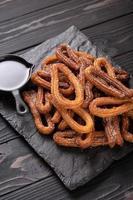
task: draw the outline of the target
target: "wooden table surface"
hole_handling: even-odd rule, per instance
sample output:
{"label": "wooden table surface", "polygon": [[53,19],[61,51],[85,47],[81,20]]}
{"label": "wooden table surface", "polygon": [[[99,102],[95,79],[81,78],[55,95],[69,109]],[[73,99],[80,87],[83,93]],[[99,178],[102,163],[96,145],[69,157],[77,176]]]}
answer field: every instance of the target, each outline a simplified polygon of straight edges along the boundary
{"label": "wooden table surface", "polygon": [[[116,62],[122,66],[128,66],[129,72],[133,65],[133,0],[31,0],[0,0],[0,54],[7,53],[15,53],[20,54],[27,51],[33,47],[50,38],[62,32],[72,25],[76,25],[84,33],[95,43],[99,46],[103,45],[103,49],[113,57]],[[45,162],[41,159],[38,156],[18,134],[0,117],[0,200],[62,200],[60,199],[69,200],[121,200],[128,199],[133,200],[133,153],[130,154],[121,160],[114,163],[105,171],[96,178],[81,188],[71,192],[66,189],[59,179]]]}

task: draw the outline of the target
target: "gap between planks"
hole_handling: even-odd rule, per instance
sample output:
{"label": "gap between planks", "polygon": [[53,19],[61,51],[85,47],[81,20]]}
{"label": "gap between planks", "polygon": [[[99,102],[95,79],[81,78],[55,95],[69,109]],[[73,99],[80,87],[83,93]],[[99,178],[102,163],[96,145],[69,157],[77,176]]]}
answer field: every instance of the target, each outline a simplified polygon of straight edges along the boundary
{"label": "gap between planks", "polygon": [[[117,19],[115,20],[116,17],[131,13],[133,10],[133,3],[131,0],[129,1],[113,0],[109,2],[105,1],[99,3],[95,0],[96,1],[89,1],[83,0],[82,2],[78,0],[70,0],[72,1],[63,3],[58,6],[54,6],[54,10],[53,8],[46,9],[45,13],[42,10],[35,13],[31,13],[21,17],[11,20],[5,23],[1,23],[0,42],[0,50],[4,53],[9,53],[18,51],[37,44],[42,42],[47,39],[52,37],[62,32],[70,26],[74,24],[80,29],[84,29],[86,27],[90,27],[96,24],[102,23],[109,20],[114,19],[114,24],[119,20]],[[126,15],[125,18],[123,16],[122,20],[126,19]],[[119,7],[119,10],[116,8]],[[106,24],[109,25],[109,23]],[[39,35],[39,37],[36,36]],[[130,22],[131,24],[131,19]]]}

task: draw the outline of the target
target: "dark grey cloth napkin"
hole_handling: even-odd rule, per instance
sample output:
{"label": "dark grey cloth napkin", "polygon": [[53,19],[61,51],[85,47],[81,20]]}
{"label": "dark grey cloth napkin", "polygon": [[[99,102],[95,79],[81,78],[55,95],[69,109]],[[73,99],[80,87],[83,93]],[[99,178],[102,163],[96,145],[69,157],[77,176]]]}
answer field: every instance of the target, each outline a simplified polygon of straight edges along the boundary
{"label": "dark grey cloth napkin", "polygon": [[[32,117],[30,113],[28,113],[23,116],[19,116],[16,112],[13,97],[10,95],[3,94],[5,95],[0,94],[0,113],[10,124],[17,132],[25,138],[25,139],[32,147],[37,153],[40,156],[48,163],[59,177],[66,187],[72,190],[84,184],[89,181],[108,167],[113,161],[121,158],[133,150],[133,145],[129,144],[125,144],[121,149],[120,147],[113,149],[105,148],[87,149],[89,150],[70,149],[57,146],[50,137],[39,134],[34,125]],[[37,65],[39,65],[42,58],[50,54],[54,53],[56,47],[61,43],[65,42],[70,44],[74,48],[78,50],[83,50],[97,56],[105,54],[100,48],[96,48],[88,39],[85,35],[78,30],[74,25],[67,30],[59,35],[53,38],[48,40],[35,48],[24,54],[21,56],[28,61]]]}

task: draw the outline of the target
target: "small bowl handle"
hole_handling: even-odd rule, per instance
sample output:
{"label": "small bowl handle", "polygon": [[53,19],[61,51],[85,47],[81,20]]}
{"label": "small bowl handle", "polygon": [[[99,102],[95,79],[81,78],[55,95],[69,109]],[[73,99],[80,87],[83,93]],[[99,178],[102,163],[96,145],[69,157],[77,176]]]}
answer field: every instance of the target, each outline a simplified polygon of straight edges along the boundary
{"label": "small bowl handle", "polygon": [[12,91],[12,93],[15,99],[16,103],[16,109],[18,114],[23,115],[28,112],[28,107],[27,106],[22,99],[20,95],[19,90],[16,90]]}

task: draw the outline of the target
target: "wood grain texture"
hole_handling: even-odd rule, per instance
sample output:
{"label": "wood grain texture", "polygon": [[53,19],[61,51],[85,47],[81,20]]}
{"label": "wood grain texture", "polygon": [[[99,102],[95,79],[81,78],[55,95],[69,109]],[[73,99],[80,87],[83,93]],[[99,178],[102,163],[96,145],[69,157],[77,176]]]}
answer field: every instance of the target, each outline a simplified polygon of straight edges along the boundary
{"label": "wood grain texture", "polygon": [[[53,0],[32,0],[32,4],[30,0],[1,0],[0,5],[0,51],[4,53],[14,52],[25,48],[33,46],[61,32],[73,23],[84,30],[87,26],[86,33],[91,38],[99,45],[109,45],[104,51],[110,52],[112,56],[115,56],[115,61],[122,66],[128,66],[129,71],[133,64],[132,37],[132,16],[130,15],[131,18],[122,17],[102,24],[96,25],[97,24],[119,16],[124,15],[133,11],[133,0],[128,1],[114,0],[100,1],[96,0],[92,1],[81,1],[77,0],[62,4],[45,10],[45,2],[47,7],[53,5]],[[131,154],[125,158],[111,166],[107,171],[102,174],[96,179],[91,182],[84,187],[72,193],[65,189],[59,179],[53,176],[49,177],[49,172],[48,168],[44,166],[43,161],[39,159],[25,143],[19,139],[16,139],[6,144],[0,145],[0,200],[51,200],[55,199],[76,200],[125,200],[133,199],[132,187],[133,179],[133,169],[132,171],[133,157]],[[8,128],[7,127],[2,119],[0,117],[0,143],[10,140],[16,137],[15,133]],[[49,17],[45,19],[40,22],[39,20],[47,16]],[[90,28],[88,27],[95,25],[96,29]],[[10,19],[9,21],[2,23],[2,21]],[[45,176],[43,180],[39,181],[43,176]],[[53,12],[56,16],[51,16]],[[26,173],[22,170],[26,168]],[[15,176],[21,176],[20,179]],[[62,1],[56,0],[57,3]],[[64,11],[66,7],[68,10]],[[132,52],[125,53],[125,52],[130,51]],[[25,49],[23,52],[28,50]],[[18,168],[13,168],[17,166]]]}
{"label": "wood grain texture", "polygon": [[133,170],[132,166],[133,162],[133,155],[129,154],[127,157],[115,163],[103,173],[81,188],[71,192],[66,189],[62,184],[57,177],[53,176],[48,177],[44,179],[26,187],[0,197],[0,200],[22,200],[26,198],[26,200],[44,200],[42,199],[49,200],[53,200],[51,199],[60,200],[129,200],[128,197],[133,197],[133,192],[132,194],[133,187],[132,182],[133,184]]}
{"label": "wood grain texture", "polygon": [[52,172],[42,159],[40,159],[34,151],[29,147],[25,141],[19,138],[0,145],[0,196],[4,194],[15,190],[37,181],[45,177],[45,178],[49,176]]}
{"label": "wood grain texture", "polygon": [[[35,150],[54,170],[67,187],[71,190],[76,188],[80,185],[83,185],[99,174],[106,168],[110,165],[113,160],[119,159],[128,153],[133,150],[133,145],[124,146],[122,149],[115,149],[111,150],[109,149],[103,148],[98,151],[96,149],[92,150],[88,150],[84,152],[76,150],[71,151],[70,149],[60,148],[48,137],[46,138],[39,134],[36,134],[36,131],[34,123],[30,114],[28,114],[22,117],[22,116],[17,115],[12,99],[7,96],[6,100],[4,101],[1,99],[0,111],[3,117],[17,130],[19,134],[23,136],[25,139]],[[33,63],[37,63],[45,56],[49,54],[53,50],[54,52],[55,47],[59,44],[63,42],[67,42],[72,45],[72,47],[82,50],[89,51],[93,53],[93,55],[99,55],[100,51],[96,50],[94,45],[93,47],[89,41],[88,41],[86,36],[79,32],[76,27],[71,27],[65,32],[52,39],[45,42],[35,49],[23,56],[29,60]],[[66,164],[66,159],[68,161]]]}
{"label": "wood grain texture", "polygon": [[85,34],[97,45],[95,46],[103,47],[103,50],[107,55],[114,56],[121,54],[124,54],[125,52],[133,50],[133,28],[132,24],[133,20],[133,14],[132,14],[112,20],[108,22],[103,23],[93,27],[83,30],[84,34]]}
{"label": "wood grain texture", "polygon": [[132,73],[133,63],[133,51],[129,52],[128,52],[122,55],[114,57],[113,60],[118,64],[125,69],[130,73]]}
{"label": "wood grain texture", "polygon": [[[133,0],[127,0],[123,1],[119,0],[102,0],[104,1],[93,0],[89,1],[85,0],[79,1],[81,0],[72,0],[53,7],[48,9],[44,10],[43,9],[39,11],[20,16],[20,17],[7,21],[0,24],[0,51],[3,53],[8,53],[17,51],[34,45],[42,42],[47,39],[52,37],[60,33],[66,29],[70,26],[74,24],[80,29],[91,26],[119,16],[129,13],[133,10]],[[99,30],[98,35],[101,31],[101,28]],[[117,31],[120,31],[119,28],[118,26]],[[111,24],[107,24],[108,27]]]}
{"label": "wood grain texture", "polygon": [[15,18],[26,14],[32,12],[38,11],[40,9],[47,9],[47,8],[61,3],[67,1],[65,0],[55,0],[57,1],[51,0],[39,0],[39,3],[38,0],[6,0],[1,0],[0,3],[0,22],[2,22],[6,20],[12,20],[10,19]]}
{"label": "wood grain texture", "polygon": [[[107,188],[105,188],[104,192],[103,190],[105,196],[105,190],[107,193],[108,194],[107,190],[108,191],[108,186]],[[112,189],[109,188],[112,192],[113,191],[116,190],[113,188],[115,187],[111,188]],[[84,191],[82,194],[82,198],[83,196]],[[101,190],[99,193],[101,194]],[[24,156],[24,158],[25,158],[25,157]],[[27,157],[26,156],[26,158],[27,158]],[[23,159],[23,158],[22,157],[22,159]],[[14,165],[13,164],[13,166],[14,166]],[[111,183],[110,182],[110,184],[111,184]],[[23,188],[23,185],[22,186]],[[116,186],[116,185],[115,184],[115,186]],[[20,187],[21,187],[21,186],[20,185]],[[62,194],[62,193],[61,192],[61,194]],[[44,196],[45,198],[45,195]]]}

